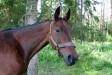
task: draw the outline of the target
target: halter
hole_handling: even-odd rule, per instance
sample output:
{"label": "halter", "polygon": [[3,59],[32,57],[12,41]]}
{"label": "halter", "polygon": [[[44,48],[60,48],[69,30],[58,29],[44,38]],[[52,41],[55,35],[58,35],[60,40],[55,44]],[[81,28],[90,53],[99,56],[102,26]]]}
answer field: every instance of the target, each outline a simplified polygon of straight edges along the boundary
{"label": "halter", "polygon": [[50,36],[49,41],[51,38],[51,40],[55,46],[58,51],[60,48],[71,47],[77,47],[71,42],[64,43],[60,44],[57,44],[52,36],[51,31],[52,23],[51,21],[50,28]]}

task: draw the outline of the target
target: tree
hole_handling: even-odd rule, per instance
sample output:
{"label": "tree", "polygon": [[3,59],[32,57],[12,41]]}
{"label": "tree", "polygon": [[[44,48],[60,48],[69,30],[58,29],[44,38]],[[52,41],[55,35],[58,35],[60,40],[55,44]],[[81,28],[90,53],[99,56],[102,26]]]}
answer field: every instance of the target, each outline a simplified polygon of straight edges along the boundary
{"label": "tree", "polygon": [[[26,9],[26,13],[27,15],[25,17],[25,23],[28,24],[34,24],[36,21],[37,16],[36,18],[37,14],[37,4],[38,0],[27,0],[27,1],[26,5],[27,3],[26,7],[27,5]],[[28,64],[27,75],[37,75],[37,53],[30,61],[29,66]]]}
{"label": "tree", "polygon": [[111,6],[111,21],[112,19],[112,0],[110,0]]}
{"label": "tree", "polygon": [[82,43],[82,32],[83,34],[82,26],[83,14],[82,16],[83,8],[83,0],[81,0],[81,5],[80,16],[81,25],[80,23],[81,26],[80,33],[80,39]]}

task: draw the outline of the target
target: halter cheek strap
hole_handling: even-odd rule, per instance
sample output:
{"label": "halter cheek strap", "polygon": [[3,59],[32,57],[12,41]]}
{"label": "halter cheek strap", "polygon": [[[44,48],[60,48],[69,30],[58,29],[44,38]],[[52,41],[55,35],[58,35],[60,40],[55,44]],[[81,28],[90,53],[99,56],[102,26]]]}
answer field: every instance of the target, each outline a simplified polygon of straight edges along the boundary
{"label": "halter cheek strap", "polygon": [[52,36],[51,31],[52,22],[51,21],[50,28],[50,38],[48,39],[52,39],[51,40],[55,46],[58,51],[60,48],[71,47],[77,47],[71,42],[64,43],[60,44],[57,44]]}

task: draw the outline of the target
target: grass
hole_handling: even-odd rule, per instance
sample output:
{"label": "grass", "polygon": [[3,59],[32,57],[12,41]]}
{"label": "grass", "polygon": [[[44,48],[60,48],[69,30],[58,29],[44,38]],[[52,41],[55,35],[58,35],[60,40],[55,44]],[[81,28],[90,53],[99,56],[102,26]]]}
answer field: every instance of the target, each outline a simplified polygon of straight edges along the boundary
{"label": "grass", "polygon": [[63,59],[58,57],[56,50],[52,49],[49,45],[47,46],[37,54],[39,54],[38,74],[39,75],[112,75],[112,42],[103,42],[105,43],[97,42],[82,42],[82,45],[80,42],[76,41],[73,42],[75,43],[77,47],[77,51],[79,56],[79,59],[75,65],[71,66],[67,66],[63,60]]}

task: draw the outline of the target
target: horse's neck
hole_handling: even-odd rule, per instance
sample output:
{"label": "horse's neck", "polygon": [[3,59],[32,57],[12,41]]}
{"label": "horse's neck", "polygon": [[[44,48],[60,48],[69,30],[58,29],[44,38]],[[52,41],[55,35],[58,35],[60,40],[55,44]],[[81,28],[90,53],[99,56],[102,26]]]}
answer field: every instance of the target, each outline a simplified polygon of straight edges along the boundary
{"label": "horse's neck", "polygon": [[18,29],[14,32],[14,36],[18,41],[22,47],[24,51],[25,55],[25,60],[28,61],[42,48],[46,45],[48,44],[48,40],[49,38],[48,33],[49,35],[49,29],[50,21],[48,21],[35,25],[29,26]]}

